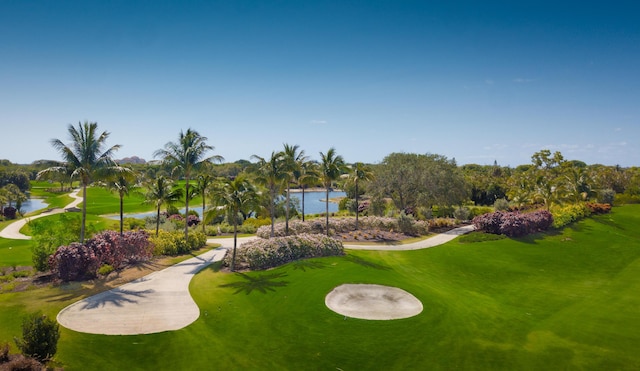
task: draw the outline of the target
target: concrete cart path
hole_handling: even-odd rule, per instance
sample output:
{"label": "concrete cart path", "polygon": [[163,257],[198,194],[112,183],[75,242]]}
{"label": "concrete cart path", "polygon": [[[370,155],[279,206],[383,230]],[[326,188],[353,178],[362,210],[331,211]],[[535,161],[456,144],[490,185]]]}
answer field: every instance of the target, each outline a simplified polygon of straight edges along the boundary
{"label": "concrete cart path", "polygon": [[[58,314],[57,319],[62,326],[80,332],[96,334],[121,335],[148,334],[181,329],[196,321],[201,312],[189,293],[189,284],[193,276],[199,271],[214,262],[222,260],[228,249],[233,249],[233,238],[207,240],[211,243],[220,243],[220,247],[160,271],[155,272],[114,289],[84,299],[65,308]],[[238,238],[238,245],[257,237]]]}
{"label": "concrete cart path", "polygon": [[423,249],[440,245],[450,241],[461,235],[468,233],[476,229],[473,225],[462,226],[448,231],[417,242],[405,244],[391,245],[354,245],[344,244],[344,249],[365,250],[377,250],[400,251]]}
{"label": "concrete cart path", "polygon": [[65,212],[69,208],[77,207],[82,201],[82,197],[78,196],[79,188],[68,195],[75,199],[64,208],[56,208],[45,211],[40,214],[18,220],[10,224],[1,231],[0,232],[0,238],[23,240],[27,240],[31,239],[31,236],[27,236],[20,233],[20,231],[29,221],[48,216]]}

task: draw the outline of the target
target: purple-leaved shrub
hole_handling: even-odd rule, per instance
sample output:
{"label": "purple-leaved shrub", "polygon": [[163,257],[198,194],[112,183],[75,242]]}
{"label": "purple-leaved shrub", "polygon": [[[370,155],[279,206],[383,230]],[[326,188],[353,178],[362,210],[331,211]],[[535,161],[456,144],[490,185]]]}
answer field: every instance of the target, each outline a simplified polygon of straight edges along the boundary
{"label": "purple-leaved shrub", "polygon": [[487,233],[498,234],[503,234],[510,237],[519,237],[546,230],[553,224],[553,216],[549,211],[543,210],[536,211],[527,213],[513,212],[507,212],[499,211],[478,216],[473,219],[473,223],[477,230],[483,231]]}

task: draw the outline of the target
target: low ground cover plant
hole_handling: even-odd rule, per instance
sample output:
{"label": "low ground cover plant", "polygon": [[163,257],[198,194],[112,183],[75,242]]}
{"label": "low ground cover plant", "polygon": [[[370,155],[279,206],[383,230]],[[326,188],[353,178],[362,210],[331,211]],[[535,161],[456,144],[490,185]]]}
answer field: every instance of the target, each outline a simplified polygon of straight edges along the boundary
{"label": "low ground cover plant", "polygon": [[[279,237],[269,239],[259,239],[244,243],[237,251],[236,256],[236,267],[243,268],[248,268],[252,270],[261,270],[276,267],[297,260],[307,258],[344,255],[344,249],[342,243],[336,239],[319,234],[303,234],[295,236]],[[226,267],[231,265],[231,254],[227,254],[223,263]]]}

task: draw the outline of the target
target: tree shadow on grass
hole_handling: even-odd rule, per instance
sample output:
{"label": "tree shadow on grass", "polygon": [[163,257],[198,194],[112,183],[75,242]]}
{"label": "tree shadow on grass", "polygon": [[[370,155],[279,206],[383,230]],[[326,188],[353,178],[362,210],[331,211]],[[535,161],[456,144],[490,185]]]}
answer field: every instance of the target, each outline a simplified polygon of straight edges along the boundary
{"label": "tree shadow on grass", "polygon": [[369,261],[357,256],[352,255],[348,255],[344,257],[346,260],[351,262],[365,267],[370,268],[381,270],[391,270],[391,267],[390,267]]}
{"label": "tree shadow on grass", "polygon": [[255,277],[242,273],[236,273],[236,275],[244,279],[244,281],[239,281],[221,285],[220,287],[236,288],[234,295],[244,291],[248,295],[255,290],[256,290],[264,294],[268,291],[275,292],[275,287],[283,287],[288,285],[288,281],[274,281],[287,275],[284,273],[263,274]]}
{"label": "tree shadow on grass", "polygon": [[306,259],[302,259],[296,261],[292,263],[294,270],[301,270],[306,273],[306,269],[321,269],[327,266],[325,263],[318,261],[314,261]]}

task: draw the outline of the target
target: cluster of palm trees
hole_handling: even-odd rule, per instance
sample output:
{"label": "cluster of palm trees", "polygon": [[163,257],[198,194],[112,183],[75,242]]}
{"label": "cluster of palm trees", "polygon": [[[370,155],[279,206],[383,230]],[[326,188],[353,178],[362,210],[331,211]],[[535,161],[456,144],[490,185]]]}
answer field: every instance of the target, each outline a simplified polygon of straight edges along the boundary
{"label": "cluster of palm trees", "polygon": [[[251,157],[258,162],[254,174],[241,174],[233,178],[215,178],[210,165],[224,160],[222,156],[209,154],[215,148],[207,143],[207,138],[192,129],[180,132],[177,142],[167,142],[164,147],[154,153],[170,171],[170,176],[158,175],[143,183],[146,201],[155,205],[156,211],[156,235],[159,229],[160,211],[162,206],[184,199],[186,209],[185,214],[189,214],[189,202],[194,196],[201,195],[203,208],[208,216],[222,208],[226,211],[229,222],[234,227],[234,241],[237,237],[238,215],[249,215],[260,208],[260,198],[266,196],[269,202],[268,213],[271,219],[271,235],[274,236],[275,208],[278,197],[285,194],[285,228],[288,235],[290,214],[290,193],[292,186],[302,190],[302,217],[304,221],[304,193],[307,188],[321,185],[326,191],[326,229],[329,234],[329,191],[343,175],[348,174],[348,180],[354,182],[358,197],[358,182],[372,179],[371,169],[362,163],[357,163],[349,168],[342,157],[331,147],[326,153],[320,152],[320,162],[311,161],[297,145],[284,144],[283,151],[273,151],[268,159],[255,155]],[[86,219],[86,188],[95,181],[118,193],[120,200],[120,233],[123,233],[123,199],[135,187],[141,183],[133,170],[117,164],[111,157],[120,145],[106,146],[109,132],[98,133],[97,122],[83,122],[76,126],[68,125],[68,131],[71,141],[68,145],[56,138],[50,142],[62,154],[63,162],[40,172],[39,177],[57,173],[66,174],[80,181],[83,197],[80,243],[84,242]],[[184,189],[176,187],[173,179],[181,176],[185,182]],[[212,200],[215,207],[206,209],[206,199]],[[185,222],[184,235],[188,240],[189,226]],[[254,184],[262,186],[259,190]]]}

